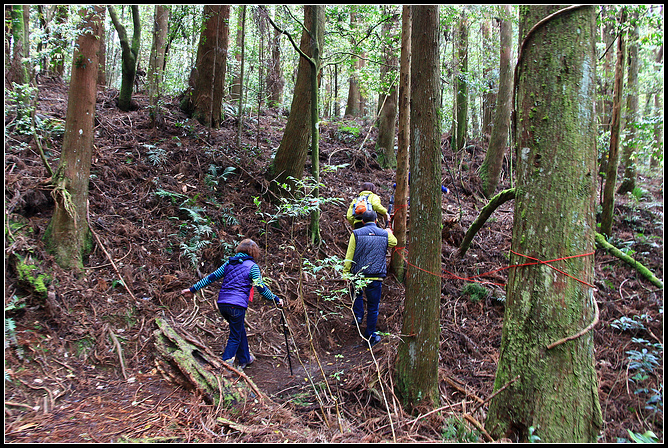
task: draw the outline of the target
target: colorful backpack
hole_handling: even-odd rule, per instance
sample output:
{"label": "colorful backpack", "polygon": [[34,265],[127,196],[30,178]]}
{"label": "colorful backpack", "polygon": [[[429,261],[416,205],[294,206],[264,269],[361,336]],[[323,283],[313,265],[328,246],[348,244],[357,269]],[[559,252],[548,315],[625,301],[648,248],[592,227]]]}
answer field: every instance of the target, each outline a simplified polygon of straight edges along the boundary
{"label": "colorful backpack", "polygon": [[362,214],[368,211],[373,211],[373,207],[369,200],[369,194],[359,197],[356,202],[353,209],[353,215],[355,219],[361,219]]}

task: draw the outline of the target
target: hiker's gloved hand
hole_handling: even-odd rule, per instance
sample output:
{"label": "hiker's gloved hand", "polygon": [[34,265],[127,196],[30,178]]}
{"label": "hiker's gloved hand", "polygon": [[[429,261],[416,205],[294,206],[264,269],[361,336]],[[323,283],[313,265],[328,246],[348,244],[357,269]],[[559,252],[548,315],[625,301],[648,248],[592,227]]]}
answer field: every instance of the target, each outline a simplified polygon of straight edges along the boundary
{"label": "hiker's gloved hand", "polygon": [[183,295],[187,297],[190,296],[194,295],[193,294],[188,287],[187,289],[183,289],[181,292],[181,295]]}
{"label": "hiker's gloved hand", "polygon": [[283,300],[281,298],[277,297],[276,296],[276,301],[275,301],[278,307],[282,308],[284,304]]}

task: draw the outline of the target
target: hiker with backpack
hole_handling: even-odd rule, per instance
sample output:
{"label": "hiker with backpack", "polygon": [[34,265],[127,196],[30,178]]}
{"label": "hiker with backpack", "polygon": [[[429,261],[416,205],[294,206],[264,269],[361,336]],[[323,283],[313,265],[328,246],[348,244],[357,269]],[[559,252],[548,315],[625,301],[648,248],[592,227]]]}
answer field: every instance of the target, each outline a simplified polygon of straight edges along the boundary
{"label": "hiker with backpack", "polygon": [[219,268],[190,287],[181,291],[182,295],[191,296],[200,289],[222,278],[222,282],[217,301],[217,306],[222,316],[229,324],[229,336],[222,357],[224,362],[231,366],[235,360],[240,370],[254,362],[255,358],[250,354],[246,332],[244,325],[246,310],[253,297],[254,286],[263,297],[276,303],[278,307],[283,307],[283,301],[266,287],[263,281],[260,269],[255,261],[260,255],[260,247],[251,239],[243,239],[235,250],[235,255],[227,259]]}
{"label": "hiker with backpack", "polygon": [[376,212],[378,216],[383,216],[388,224],[389,223],[390,217],[386,208],[382,204],[379,196],[375,193],[376,189],[375,185],[370,182],[364,182],[361,186],[362,190],[358,195],[358,196],[349,206],[346,217],[351,226],[355,229],[362,227],[363,223],[361,216],[364,212],[370,209]]}
{"label": "hiker with backpack", "polygon": [[354,298],[353,311],[356,321],[356,325],[361,325],[364,319],[364,308],[363,295],[366,296],[366,328],[363,335],[371,348],[382,340],[376,331],[382,288],[382,282],[387,274],[386,252],[388,248],[396,246],[397,240],[390,229],[382,229],[376,225],[377,212],[373,211],[367,211],[361,215],[363,226],[353,231],[350,237],[345,259],[343,273],[361,274],[368,282],[363,288],[351,288],[351,292]]}

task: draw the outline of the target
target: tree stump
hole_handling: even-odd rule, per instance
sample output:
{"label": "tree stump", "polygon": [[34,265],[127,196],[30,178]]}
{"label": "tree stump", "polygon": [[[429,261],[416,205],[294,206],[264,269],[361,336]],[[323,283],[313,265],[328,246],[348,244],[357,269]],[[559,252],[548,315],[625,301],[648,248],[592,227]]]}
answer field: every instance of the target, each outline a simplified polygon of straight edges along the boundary
{"label": "tree stump", "polygon": [[[201,394],[206,402],[217,406],[222,402],[223,406],[228,407],[254,400],[262,400],[266,398],[249,377],[239,370],[223,362],[214,355],[209,348],[182,329],[177,330],[168,324],[164,318],[157,318],[156,323],[158,327],[153,333],[155,346],[157,352],[156,365],[159,371],[168,379],[189,389],[194,390]],[[238,381],[241,377],[245,381]]]}

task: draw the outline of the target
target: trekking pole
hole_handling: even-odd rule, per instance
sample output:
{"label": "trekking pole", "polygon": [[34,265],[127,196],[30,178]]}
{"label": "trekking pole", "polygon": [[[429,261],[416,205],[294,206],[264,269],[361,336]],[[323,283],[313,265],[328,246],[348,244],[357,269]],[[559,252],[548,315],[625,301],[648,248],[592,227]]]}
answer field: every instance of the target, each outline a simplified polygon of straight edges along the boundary
{"label": "trekking pole", "polygon": [[293,370],[292,368],[290,352],[288,342],[287,327],[286,322],[284,316],[283,310],[280,310],[281,316],[281,323],[283,327],[283,330],[285,338],[286,348],[289,366],[291,377],[293,374]]}

